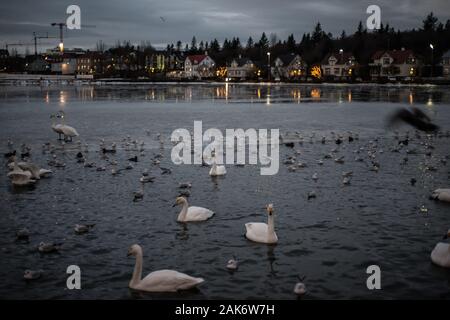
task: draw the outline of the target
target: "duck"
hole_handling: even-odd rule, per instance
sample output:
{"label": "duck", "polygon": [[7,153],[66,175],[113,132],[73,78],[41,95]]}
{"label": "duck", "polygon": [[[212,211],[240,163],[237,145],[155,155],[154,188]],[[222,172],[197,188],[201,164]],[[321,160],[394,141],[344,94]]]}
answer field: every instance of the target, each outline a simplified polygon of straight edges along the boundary
{"label": "duck", "polygon": [[36,280],[42,277],[44,271],[42,270],[25,270],[23,278],[27,281],[34,280]]}
{"label": "duck", "polygon": [[74,228],[75,233],[79,235],[87,233],[96,225],[94,224],[76,224]]}
{"label": "duck", "polygon": [[237,270],[238,266],[238,262],[236,258],[233,255],[233,258],[228,261],[226,267],[228,270],[233,271]]}
{"label": "duck", "polygon": [[227,172],[225,166],[221,165],[217,165],[215,155],[213,155],[212,161],[213,159],[211,170],[210,168],[209,175],[212,176],[221,176],[226,174]]}
{"label": "duck", "polygon": [[275,232],[274,223],[273,204],[268,204],[266,208],[268,215],[268,220],[267,224],[265,223],[257,223],[253,222],[245,224],[246,232],[245,236],[248,239],[255,242],[269,244],[275,244],[278,242],[278,238]]}
{"label": "duck", "polygon": [[143,252],[141,246],[134,244],[129,248],[127,256],[132,256],[136,257],[136,261],[132,277],[129,283],[129,288],[135,290],[149,292],[176,292],[180,290],[187,290],[195,287],[204,282],[204,278],[193,277],[183,273],[173,270],[162,270],[154,271],[147,275],[145,278],[141,279],[142,275],[143,261]]}
{"label": "duck", "polygon": [[[446,268],[450,268],[450,245],[449,243],[439,242],[432,251],[431,254],[431,259],[433,263],[439,266]],[[450,237],[450,229],[449,229],[444,237],[444,239],[446,239]]]}
{"label": "duck", "polygon": [[298,277],[299,282],[297,282],[293,290],[296,295],[301,296],[305,294],[306,292],[306,287],[304,283],[303,282],[305,278],[306,277]]}
{"label": "duck", "polygon": [[57,252],[61,246],[61,244],[55,244],[51,242],[45,243],[47,242],[41,242],[38,247],[38,251],[42,253],[48,253]]}
{"label": "duck", "polygon": [[184,197],[177,197],[174,205],[172,206],[174,207],[181,204],[182,205],[182,209],[179,214],[177,218],[177,222],[189,222],[204,221],[210,219],[215,213],[211,210],[206,208],[194,206],[190,206],[186,198]]}
{"label": "duck", "polygon": [[450,189],[444,189],[440,188],[433,191],[432,195],[430,197],[431,199],[438,200],[446,202],[450,202]]}

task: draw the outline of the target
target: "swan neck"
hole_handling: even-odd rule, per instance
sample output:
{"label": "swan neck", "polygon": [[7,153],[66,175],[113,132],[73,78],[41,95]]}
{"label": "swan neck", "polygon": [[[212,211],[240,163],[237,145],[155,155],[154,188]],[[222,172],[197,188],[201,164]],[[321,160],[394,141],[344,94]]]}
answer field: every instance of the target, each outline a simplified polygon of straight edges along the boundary
{"label": "swan neck", "polygon": [[142,276],[142,269],[143,257],[142,250],[140,250],[136,256],[136,261],[134,269],[132,278],[130,282],[130,287],[134,287],[134,286],[138,285],[141,280]]}
{"label": "swan neck", "polygon": [[187,213],[188,209],[188,204],[187,200],[185,201],[184,202],[182,208],[178,217],[179,222],[180,221],[184,221],[186,218]]}
{"label": "swan neck", "polygon": [[268,216],[268,231],[269,235],[271,235],[275,233],[274,224],[274,216],[273,214]]}

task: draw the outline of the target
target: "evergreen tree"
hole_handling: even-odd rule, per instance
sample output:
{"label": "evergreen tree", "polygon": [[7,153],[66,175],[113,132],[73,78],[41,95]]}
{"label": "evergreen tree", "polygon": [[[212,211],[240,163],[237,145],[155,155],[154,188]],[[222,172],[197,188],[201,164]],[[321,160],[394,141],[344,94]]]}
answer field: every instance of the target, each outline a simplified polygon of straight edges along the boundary
{"label": "evergreen tree", "polygon": [[269,46],[269,42],[265,33],[266,32],[263,32],[260,39],[258,45],[259,43],[259,47],[263,50],[268,50]]}
{"label": "evergreen tree", "polygon": [[434,16],[433,12],[430,12],[430,15],[429,13],[424,21],[423,19],[423,30],[426,31],[433,31],[436,29],[437,21],[438,23],[438,18]]}
{"label": "evergreen tree", "polygon": [[246,48],[246,49],[250,49],[253,48],[254,44],[254,42],[251,36],[250,36],[247,41]]}

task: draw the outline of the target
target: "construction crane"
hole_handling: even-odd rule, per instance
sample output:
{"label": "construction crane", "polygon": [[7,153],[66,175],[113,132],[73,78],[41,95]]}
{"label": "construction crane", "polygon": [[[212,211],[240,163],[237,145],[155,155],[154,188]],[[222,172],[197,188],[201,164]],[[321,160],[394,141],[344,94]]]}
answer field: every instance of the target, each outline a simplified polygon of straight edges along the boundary
{"label": "construction crane", "polygon": [[34,32],[33,33],[34,44],[35,56],[37,56],[37,40],[40,39],[57,38],[55,37],[48,36],[48,33],[46,33],[46,36],[40,36],[36,34],[38,33]]}
{"label": "construction crane", "polygon": [[[59,28],[59,37],[60,39],[59,48],[62,53],[64,51],[63,36],[63,28],[67,26],[65,22],[54,22],[56,23],[51,23],[51,26],[58,26]],[[96,26],[92,25],[81,25],[81,27],[86,28],[92,28]]]}

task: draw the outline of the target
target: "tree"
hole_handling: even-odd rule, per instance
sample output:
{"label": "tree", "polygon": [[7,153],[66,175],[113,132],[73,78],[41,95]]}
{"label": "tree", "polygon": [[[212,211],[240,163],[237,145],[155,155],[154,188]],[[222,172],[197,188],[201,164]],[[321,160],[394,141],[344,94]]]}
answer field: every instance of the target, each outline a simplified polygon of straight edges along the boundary
{"label": "tree", "polygon": [[345,30],[342,30],[342,32],[340,38],[342,40],[346,38],[347,36]]}
{"label": "tree", "polygon": [[278,38],[276,33],[271,33],[270,36],[270,47],[274,47],[277,43],[278,42]]}
{"label": "tree", "polygon": [[433,12],[430,12],[430,15],[429,13],[424,21],[423,19],[423,30],[426,31],[433,31],[436,29],[436,25],[438,21],[438,18],[434,16]]}
{"label": "tree", "polygon": [[220,45],[217,39],[214,39],[211,43],[210,48],[212,52],[219,52],[220,50]]}
{"label": "tree", "polygon": [[197,41],[195,36],[194,35],[191,41],[191,50],[192,52],[196,52],[197,50]]}
{"label": "tree", "polygon": [[258,43],[260,48],[264,50],[267,50],[269,46],[269,42],[265,33],[266,32],[263,32],[259,41],[259,43]]}
{"label": "tree", "polygon": [[324,33],[321,26],[320,22],[318,22],[315,27],[312,36],[312,40],[314,43],[318,43],[319,42],[323,39],[324,35]]}
{"label": "tree", "polygon": [[250,49],[253,48],[254,44],[254,42],[251,36],[250,36],[247,41],[246,48],[246,49]]}
{"label": "tree", "polygon": [[364,28],[362,22],[363,21],[359,21],[358,27],[356,33],[356,34],[360,36],[364,32]]}
{"label": "tree", "polygon": [[181,51],[182,43],[179,39],[176,44],[176,51],[179,52]]}
{"label": "tree", "polygon": [[287,39],[286,45],[287,45],[288,50],[292,52],[293,51],[296,49],[296,44],[295,39],[293,34],[290,34]]}

